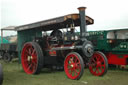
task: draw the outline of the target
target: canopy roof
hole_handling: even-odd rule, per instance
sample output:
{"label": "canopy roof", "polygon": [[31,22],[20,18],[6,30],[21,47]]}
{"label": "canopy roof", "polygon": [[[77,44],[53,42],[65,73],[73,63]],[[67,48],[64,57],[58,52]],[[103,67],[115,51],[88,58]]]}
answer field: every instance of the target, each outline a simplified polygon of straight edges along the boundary
{"label": "canopy roof", "polygon": [[[20,26],[17,26],[15,29],[18,31],[26,30],[31,29],[39,29],[45,31],[57,29],[62,29],[63,28],[70,27],[70,24],[73,23],[74,23],[75,26],[80,26],[80,23],[79,14],[71,14],[64,16],[51,19],[37,22],[33,23]],[[88,16],[84,17],[86,18],[86,24],[89,25],[94,23],[94,20]]]}
{"label": "canopy roof", "polygon": [[17,26],[7,26],[9,27],[5,27],[0,30],[11,30],[15,31],[15,27]]}

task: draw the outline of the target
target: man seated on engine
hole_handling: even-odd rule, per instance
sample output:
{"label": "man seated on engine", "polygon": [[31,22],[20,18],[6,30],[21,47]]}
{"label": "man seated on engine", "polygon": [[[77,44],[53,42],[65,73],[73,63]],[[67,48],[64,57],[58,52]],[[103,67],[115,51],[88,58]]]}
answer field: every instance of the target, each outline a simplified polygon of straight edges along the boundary
{"label": "man seated on engine", "polygon": [[75,34],[75,29],[74,24],[71,24],[70,29],[70,31],[67,31],[67,32],[64,38],[65,41],[71,41],[78,40],[78,37],[76,33]]}

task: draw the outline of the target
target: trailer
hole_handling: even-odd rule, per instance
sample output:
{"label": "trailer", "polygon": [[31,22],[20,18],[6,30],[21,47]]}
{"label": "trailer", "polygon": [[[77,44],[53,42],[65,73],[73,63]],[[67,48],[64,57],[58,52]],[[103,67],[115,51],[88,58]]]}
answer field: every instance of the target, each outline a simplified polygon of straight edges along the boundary
{"label": "trailer", "polygon": [[[88,65],[91,73],[96,76],[103,76],[107,71],[108,65],[106,56],[102,53],[98,51],[94,53],[94,49],[92,43],[86,39],[86,34],[87,30],[86,26],[94,23],[94,20],[90,17],[85,15],[85,11],[86,7],[80,7],[79,9],[78,7],[79,13],[67,15],[51,19],[37,22],[16,27],[16,30],[18,34],[18,52],[19,60],[20,60],[24,71],[28,74],[36,74],[40,73],[41,69],[46,68],[56,67],[63,68],[68,78],[77,80],[80,79],[83,74],[85,64]],[[81,31],[80,32],[79,34],[76,30],[77,30]]]}
{"label": "trailer", "polygon": [[112,30],[96,31],[92,31],[88,32],[88,37],[87,39],[91,41],[92,41],[93,45],[94,45],[95,51],[100,51],[106,55],[108,62],[108,64],[113,65],[128,65],[128,28],[123,28],[125,29],[116,29]]}
{"label": "trailer", "polygon": [[13,58],[17,58],[18,56],[17,43],[18,42],[6,42],[5,44],[3,36],[3,31],[15,31],[15,27],[13,26],[9,26],[11,27],[2,28],[1,31],[1,37],[0,50],[0,55],[2,59],[6,62],[10,62]]}

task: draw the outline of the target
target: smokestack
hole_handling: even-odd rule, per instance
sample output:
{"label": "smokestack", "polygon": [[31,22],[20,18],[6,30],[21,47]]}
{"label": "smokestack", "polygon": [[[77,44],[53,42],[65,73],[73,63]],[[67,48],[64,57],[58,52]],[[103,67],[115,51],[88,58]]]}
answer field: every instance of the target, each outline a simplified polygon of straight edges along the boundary
{"label": "smokestack", "polygon": [[81,37],[85,37],[86,35],[87,30],[86,25],[85,15],[86,17],[85,12],[86,7],[79,7],[78,10],[79,10],[80,20],[80,31],[81,35],[80,33]]}

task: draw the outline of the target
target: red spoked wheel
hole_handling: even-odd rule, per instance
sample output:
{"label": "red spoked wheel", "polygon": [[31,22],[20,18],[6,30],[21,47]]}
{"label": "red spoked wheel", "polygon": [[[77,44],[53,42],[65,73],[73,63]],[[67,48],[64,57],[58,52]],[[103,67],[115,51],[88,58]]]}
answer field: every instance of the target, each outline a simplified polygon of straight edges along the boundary
{"label": "red spoked wheel", "polygon": [[75,80],[76,80],[80,79],[83,74],[84,70],[84,63],[82,58],[79,54],[75,52],[72,52],[68,54],[65,59],[64,64],[64,69],[66,74],[68,78]]}
{"label": "red spoked wheel", "polygon": [[89,69],[92,74],[96,76],[102,76],[107,73],[108,68],[108,64],[106,56],[101,52],[97,51],[96,51],[91,58],[89,64]]}
{"label": "red spoked wheel", "polygon": [[40,47],[37,43],[33,42],[29,42],[25,44],[22,50],[21,59],[22,66],[24,70],[27,74],[36,74],[40,72],[43,65],[43,55],[42,51]]}

